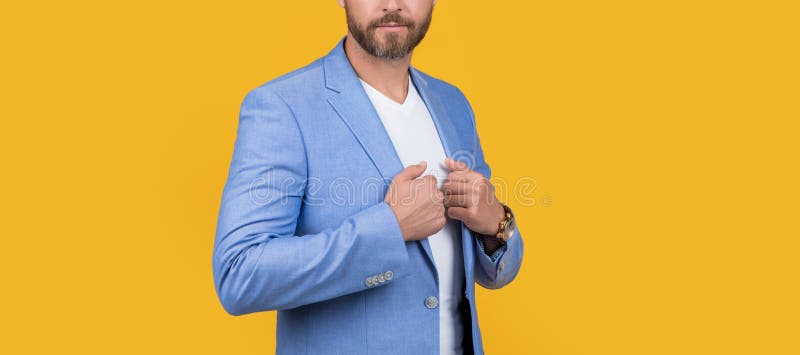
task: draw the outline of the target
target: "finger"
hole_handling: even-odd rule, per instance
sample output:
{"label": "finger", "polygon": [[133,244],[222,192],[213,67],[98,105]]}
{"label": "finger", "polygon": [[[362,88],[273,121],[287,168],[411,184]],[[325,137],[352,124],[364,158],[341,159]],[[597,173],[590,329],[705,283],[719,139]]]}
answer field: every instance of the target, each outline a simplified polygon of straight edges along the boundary
{"label": "finger", "polygon": [[469,182],[474,179],[474,174],[473,174],[469,171],[454,171],[449,173],[446,179],[446,180],[462,182]]}
{"label": "finger", "polygon": [[445,162],[448,168],[452,171],[466,171],[470,170],[468,166],[464,163],[456,160],[449,157],[446,157]]}
{"label": "finger", "polygon": [[414,179],[418,177],[425,172],[427,163],[425,161],[420,162],[420,163],[408,166],[396,175],[396,178],[399,178],[401,180],[410,180]]}
{"label": "finger", "polygon": [[429,174],[422,177],[420,180],[434,188],[437,186],[437,180],[436,176],[432,175]]}
{"label": "finger", "polygon": [[460,207],[448,207],[447,210],[448,217],[452,218],[453,219],[464,221],[466,218],[468,214],[468,210],[466,208]]}
{"label": "finger", "polygon": [[448,194],[465,194],[469,193],[470,189],[470,185],[468,182],[447,180],[442,185],[441,189],[443,193]]}
{"label": "finger", "polygon": [[443,204],[447,207],[463,207],[465,208],[470,207],[471,204],[470,195],[443,195]]}

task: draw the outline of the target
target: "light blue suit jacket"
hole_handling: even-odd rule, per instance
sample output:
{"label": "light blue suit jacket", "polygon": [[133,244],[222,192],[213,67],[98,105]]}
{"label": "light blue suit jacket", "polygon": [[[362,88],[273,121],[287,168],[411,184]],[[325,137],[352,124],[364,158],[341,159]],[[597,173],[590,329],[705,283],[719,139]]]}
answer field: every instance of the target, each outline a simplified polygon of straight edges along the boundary
{"label": "light blue suit jacket", "polygon": [[[344,37],[329,54],[306,66],[268,82],[250,91],[243,100],[232,160],[222,196],[212,261],[216,292],[225,310],[233,316],[277,309],[277,354],[437,354],[439,350],[439,313],[435,303],[425,300],[438,295],[438,277],[428,240],[404,242],[396,217],[383,199],[392,178],[404,168],[383,125],[344,53]],[[413,82],[430,111],[447,155],[457,157],[488,178],[491,170],[484,159],[471,106],[458,88],[422,73],[412,66],[409,70]],[[512,281],[520,269],[524,245],[518,229],[506,245],[487,257],[478,236],[460,222],[466,283],[464,293],[465,347],[481,355],[483,350],[475,302],[475,282],[488,289],[500,288]]]}

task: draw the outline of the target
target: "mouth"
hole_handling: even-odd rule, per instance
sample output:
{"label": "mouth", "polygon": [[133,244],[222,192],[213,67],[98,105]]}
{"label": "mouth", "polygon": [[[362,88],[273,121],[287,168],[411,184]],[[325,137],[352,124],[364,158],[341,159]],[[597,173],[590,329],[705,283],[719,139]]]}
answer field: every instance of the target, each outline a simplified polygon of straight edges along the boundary
{"label": "mouth", "polygon": [[377,28],[389,31],[399,31],[404,29],[408,27],[406,25],[402,25],[395,22],[388,22],[390,23],[385,23],[377,26]]}

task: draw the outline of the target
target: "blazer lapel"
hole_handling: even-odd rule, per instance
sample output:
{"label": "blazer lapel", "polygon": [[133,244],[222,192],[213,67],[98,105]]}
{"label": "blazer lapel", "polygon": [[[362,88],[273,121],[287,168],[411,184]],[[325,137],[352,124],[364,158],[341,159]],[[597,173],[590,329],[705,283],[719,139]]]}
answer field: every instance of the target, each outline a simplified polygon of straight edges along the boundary
{"label": "blazer lapel", "polygon": [[447,156],[455,158],[461,155],[465,152],[456,150],[460,147],[459,137],[452,121],[444,107],[437,93],[430,88],[427,81],[413,65],[410,69],[412,79],[421,97],[425,103],[432,117],[444,149]]}
{"label": "blazer lapel", "polygon": [[[387,187],[395,175],[405,169],[385,128],[345,54],[344,37],[324,59],[324,66],[326,87],[336,93],[327,100],[347,126],[351,130],[382,176]],[[454,126],[439,98],[419,72],[411,66],[410,73],[412,80],[430,113],[447,156],[453,157],[462,152],[453,151],[461,146]],[[428,238],[419,241],[434,269],[435,264]],[[461,223],[463,233],[463,223]]]}
{"label": "blazer lapel", "polygon": [[335,49],[324,58],[324,65],[326,86],[337,93],[331,96],[328,101],[347,126],[353,133],[379,171],[386,185],[390,183],[392,178],[404,168],[396,152],[389,136],[372,104],[362,86],[355,72],[347,59],[342,45],[344,40],[341,40]]}
{"label": "blazer lapel", "polygon": [[[430,87],[428,82],[413,65],[410,69],[412,79],[416,86],[432,117],[444,149],[447,156],[458,160],[463,154],[468,160],[472,159],[471,152],[461,150],[461,143],[453,122],[444,107],[438,94]],[[473,269],[473,254],[472,235],[470,230],[461,221],[458,235],[461,237],[463,258],[466,276],[472,275]],[[424,239],[421,244],[432,261],[433,259],[428,240]],[[465,161],[470,166],[474,166],[474,161]],[[467,280],[472,279],[467,276]]]}

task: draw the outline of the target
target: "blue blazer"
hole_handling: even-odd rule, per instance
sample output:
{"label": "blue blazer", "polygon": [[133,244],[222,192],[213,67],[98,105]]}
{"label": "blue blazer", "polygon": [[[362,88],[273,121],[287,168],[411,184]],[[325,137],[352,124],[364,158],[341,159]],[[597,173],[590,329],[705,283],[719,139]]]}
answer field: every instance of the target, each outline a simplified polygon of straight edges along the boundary
{"label": "blue blazer", "polygon": [[[326,56],[251,90],[242,102],[233,154],[221,200],[212,261],[215,287],[223,308],[233,316],[277,309],[277,354],[439,354],[439,310],[429,297],[438,295],[438,277],[428,240],[405,242],[394,213],[383,200],[392,178],[404,168],[387,133],[344,52],[344,37]],[[486,163],[476,129],[473,112],[465,96],[456,87],[418,71],[412,65],[409,70],[413,82],[430,111],[447,155],[463,161],[489,179],[491,171]],[[475,282],[487,289],[500,288],[512,281],[520,269],[524,245],[518,229],[507,243],[490,256],[485,254],[478,236],[460,222],[466,286],[462,306],[466,318],[464,348],[481,355],[483,350],[475,302]]]}

